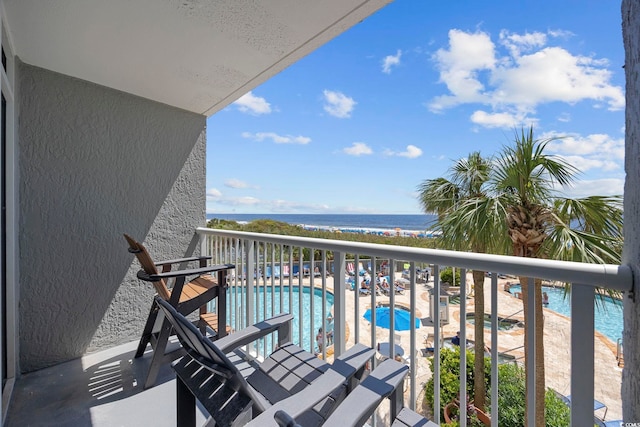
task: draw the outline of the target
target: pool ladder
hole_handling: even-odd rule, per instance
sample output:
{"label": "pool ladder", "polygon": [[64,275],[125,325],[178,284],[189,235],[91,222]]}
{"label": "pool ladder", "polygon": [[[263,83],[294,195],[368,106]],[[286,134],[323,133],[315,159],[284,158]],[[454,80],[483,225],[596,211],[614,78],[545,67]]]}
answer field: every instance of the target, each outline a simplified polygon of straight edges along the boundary
{"label": "pool ladder", "polygon": [[498,327],[499,327],[501,323],[506,322],[506,320],[507,320],[519,313],[523,312],[525,310],[523,309],[522,309],[518,311],[513,313],[505,318],[501,319],[498,320]]}

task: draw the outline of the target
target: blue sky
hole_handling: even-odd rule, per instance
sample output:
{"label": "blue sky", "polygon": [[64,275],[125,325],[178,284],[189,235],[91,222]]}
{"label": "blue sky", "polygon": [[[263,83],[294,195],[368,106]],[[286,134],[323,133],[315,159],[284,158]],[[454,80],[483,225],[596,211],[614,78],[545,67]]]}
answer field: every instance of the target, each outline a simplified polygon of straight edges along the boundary
{"label": "blue sky", "polygon": [[624,54],[621,31],[620,2],[610,1],[429,2],[414,0],[397,0],[207,119],[207,213],[296,213],[421,214],[416,189],[423,180],[445,176],[452,162],[477,150],[489,157],[513,141],[514,130],[533,125],[536,138],[564,137],[549,144],[549,153],[563,157],[583,171],[574,187],[561,190],[570,196],[622,194],[624,179]]}

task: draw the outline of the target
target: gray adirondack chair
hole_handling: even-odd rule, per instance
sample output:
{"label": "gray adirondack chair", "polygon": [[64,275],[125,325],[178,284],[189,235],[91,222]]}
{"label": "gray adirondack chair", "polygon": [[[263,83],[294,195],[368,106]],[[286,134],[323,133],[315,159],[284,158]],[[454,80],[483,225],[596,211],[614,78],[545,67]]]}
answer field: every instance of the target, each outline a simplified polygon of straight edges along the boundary
{"label": "gray adirondack chair", "polygon": [[[437,425],[408,408],[404,407],[403,384],[409,368],[404,364],[391,359],[386,359],[379,365],[339,404],[329,418],[325,420],[323,425],[330,426],[345,426],[356,427],[365,425],[382,401],[387,398],[391,401],[390,420],[391,427],[437,427]],[[304,412],[306,405],[310,404],[297,395],[295,400],[291,398],[278,403],[250,423],[247,427],[254,426],[266,427],[273,426],[306,427],[305,423],[298,420],[297,415]]]}
{"label": "gray adirondack chair", "polygon": [[[199,401],[211,416],[216,426],[240,426],[269,409],[274,403],[287,399],[305,404],[304,396],[311,394],[315,400],[296,420],[306,426],[321,425],[337,405],[358,383],[365,371],[365,365],[376,355],[373,349],[357,344],[339,357],[332,364],[328,364],[312,354],[291,343],[291,314],[281,314],[230,334],[215,341],[209,340],[190,322],[165,301],[156,296],[156,302],[174,328],[188,355],[173,365],[177,375],[177,394],[178,426],[195,426],[195,399]],[[242,347],[274,332],[277,333],[277,348],[261,363],[244,353]]]}

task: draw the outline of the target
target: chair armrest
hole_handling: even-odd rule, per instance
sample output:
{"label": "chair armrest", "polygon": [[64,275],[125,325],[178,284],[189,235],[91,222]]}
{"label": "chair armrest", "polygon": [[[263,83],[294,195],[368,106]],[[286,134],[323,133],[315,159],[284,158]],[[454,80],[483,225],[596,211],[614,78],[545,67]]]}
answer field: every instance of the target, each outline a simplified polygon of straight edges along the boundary
{"label": "chair armrest", "polygon": [[[318,377],[307,387],[270,407],[249,423],[246,427],[253,426],[259,427],[266,426],[276,426],[275,413],[281,410],[293,417],[297,417],[314,406],[346,381],[350,381],[353,377],[375,354],[375,350],[358,343],[336,359],[323,374]],[[409,368],[397,362],[391,361],[403,367],[405,371]],[[331,425],[351,425],[340,422]]]}
{"label": "chair armrest", "polygon": [[222,352],[227,353],[252,342],[276,331],[280,333],[290,334],[291,324],[293,317],[291,314],[283,313],[250,326],[214,341],[213,344],[219,348]]}
{"label": "chair armrest", "polygon": [[222,265],[214,265],[193,269],[178,270],[158,273],[156,274],[149,274],[142,270],[137,273],[138,278],[145,281],[154,282],[168,278],[183,277],[193,275],[200,275],[206,273],[227,270],[235,268],[235,265],[231,264],[224,264]]}
{"label": "chair armrest", "polygon": [[158,262],[153,263],[157,266],[161,266],[173,264],[189,262],[198,261],[207,261],[213,258],[210,256],[193,256],[195,257],[179,258],[180,259],[165,260]]}
{"label": "chair armrest", "polygon": [[395,419],[391,425],[391,427],[438,427],[438,425],[419,414],[404,406],[400,411],[398,415]]}
{"label": "chair armrest", "polygon": [[403,389],[402,385],[408,371],[408,366],[391,359],[387,359],[375,368],[340,404],[326,421],[325,425],[363,425],[366,421],[374,412],[383,399],[390,396],[394,393],[403,393]]}

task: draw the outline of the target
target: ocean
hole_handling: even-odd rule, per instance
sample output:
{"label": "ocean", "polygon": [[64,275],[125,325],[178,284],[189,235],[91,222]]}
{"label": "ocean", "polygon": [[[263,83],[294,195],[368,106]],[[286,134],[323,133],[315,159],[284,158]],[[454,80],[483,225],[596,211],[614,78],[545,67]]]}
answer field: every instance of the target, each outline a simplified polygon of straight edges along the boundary
{"label": "ocean", "polygon": [[414,231],[418,232],[430,230],[437,216],[424,214],[418,215],[381,215],[339,214],[250,214],[216,213],[207,215],[207,221],[214,218],[244,222],[249,222],[258,219],[270,219],[296,225],[303,225],[307,228],[319,227],[324,228],[347,229],[359,229],[392,230],[399,228],[404,231]]}

